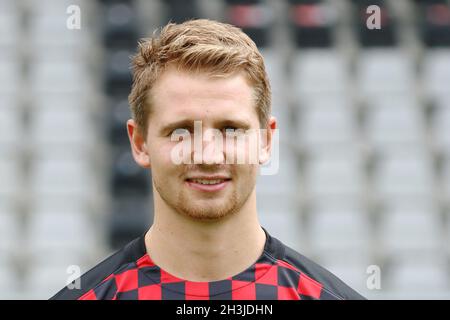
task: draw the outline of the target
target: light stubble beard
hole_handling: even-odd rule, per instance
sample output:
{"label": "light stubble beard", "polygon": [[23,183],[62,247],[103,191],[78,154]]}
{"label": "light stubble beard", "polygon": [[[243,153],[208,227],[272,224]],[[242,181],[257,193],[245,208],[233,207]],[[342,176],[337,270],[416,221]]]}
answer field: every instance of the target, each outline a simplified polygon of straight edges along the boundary
{"label": "light stubble beard", "polygon": [[192,201],[186,190],[180,190],[175,199],[168,195],[155,179],[154,183],[155,188],[163,201],[170,207],[177,212],[189,218],[206,222],[209,221],[213,222],[230,216],[239,210],[246,203],[250,196],[252,191],[251,189],[245,194],[241,194],[240,198],[236,188],[233,189],[231,193],[227,198],[223,199],[221,204],[217,206],[210,206],[206,207],[192,204]]}

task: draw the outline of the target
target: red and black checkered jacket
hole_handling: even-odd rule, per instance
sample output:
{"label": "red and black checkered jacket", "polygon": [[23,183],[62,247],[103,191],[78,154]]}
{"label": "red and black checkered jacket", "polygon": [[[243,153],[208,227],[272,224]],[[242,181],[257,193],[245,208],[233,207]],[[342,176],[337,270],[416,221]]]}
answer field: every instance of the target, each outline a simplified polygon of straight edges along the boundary
{"label": "red and black checkered jacket", "polygon": [[136,300],[141,299],[164,300],[193,300],[197,299],[208,300],[283,300],[320,299],[365,299],[328,271],[282,243],[277,239],[273,237],[264,229],[266,233],[266,241],[264,251],[257,261],[247,269],[236,275],[220,281],[204,282],[194,282],[181,279],[169,274],[154,263],[146,251],[144,235],[136,239],[83,275],[80,280],[80,289],[71,289],[65,287],[50,299],[66,299],[91,300],[110,299],[114,300],[129,299]]}

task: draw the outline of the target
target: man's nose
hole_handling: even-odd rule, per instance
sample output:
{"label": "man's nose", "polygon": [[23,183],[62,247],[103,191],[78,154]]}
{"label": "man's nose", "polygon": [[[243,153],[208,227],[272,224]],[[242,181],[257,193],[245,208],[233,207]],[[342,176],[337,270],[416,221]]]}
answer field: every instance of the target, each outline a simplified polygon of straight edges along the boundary
{"label": "man's nose", "polygon": [[202,138],[202,164],[220,164],[224,163],[225,159],[224,152],[224,141],[221,131],[217,129],[210,128],[203,130]]}

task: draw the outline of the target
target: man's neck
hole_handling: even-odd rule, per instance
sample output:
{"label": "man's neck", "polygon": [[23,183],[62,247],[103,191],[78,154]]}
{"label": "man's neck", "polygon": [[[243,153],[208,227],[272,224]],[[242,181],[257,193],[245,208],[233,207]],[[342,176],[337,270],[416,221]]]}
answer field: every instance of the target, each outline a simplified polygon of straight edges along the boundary
{"label": "man's neck", "polygon": [[266,236],[257,219],[255,195],[252,195],[240,210],[218,221],[196,221],[177,212],[155,212],[154,223],[145,236],[146,249],[152,260],[161,268],[167,272],[179,278],[191,281],[204,282],[222,280],[241,272],[253,264],[262,255],[266,240]]}

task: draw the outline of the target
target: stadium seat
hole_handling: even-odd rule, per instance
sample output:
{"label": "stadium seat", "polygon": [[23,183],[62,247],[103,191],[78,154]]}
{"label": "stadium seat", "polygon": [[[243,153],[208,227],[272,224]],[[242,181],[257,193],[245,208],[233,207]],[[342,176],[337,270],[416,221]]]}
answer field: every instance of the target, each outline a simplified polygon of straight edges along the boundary
{"label": "stadium seat", "polygon": [[450,150],[446,149],[442,151],[440,159],[439,174],[437,181],[439,185],[439,193],[438,195],[441,200],[443,204],[449,204],[450,202]]}
{"label": "stadium seat", "polygon": [[366,113],[366,124],[365,129],[368,139],[372,146],[380,150],[384,150],[398,147],[402,145],[419,145],[424,144],[426,135],[425,120],[423,116],[423,111],[417,101],[409,96],[384,96],[370,101]]}
{"label": "stadium seat", "polygon": [[293,212],[286,211],[280,210],[272,210],[272,212],[266,212],[260,209],[259,218],[261,226],[265,228],[269,233],[287,245],[293,247],[297,247],[303,244],[303,232],[301,220],[301,216]]}
{"label": "stadium seat", "polygon": [[22,72],[20,62],[17,58],[10,58],[6,59],[0,59],[0,94],[4,95],[7,94],[17,94],[22,78]]}
{"label": "stadium seat", "polygon": [[325,200],[328,198],[338,198],[357,199],[364,196],[364,193],[366,184],[363,158],[358,150],[354,150],[349,148],[333,151],[311,151],[304,161],[304,170],[303,174],[305,185],[305,190],[312,199]]}
{"label": "stadium seat", "polygon": [[114,199],[110,214],[108,218],[108,223],[107,237],[109,245],[116,250],[119,249],[135,238],[142,236],[153,222],[153,213],[152,198],[147,196],[142,196],[138,194],[133,195],[117,196]]}
{"label": "stadium seat", "polygon": [[431,198],[435,192],[434,169],[434,164],[433,160],[428,152],[422,148],[402,148],[378,154],[374,167],[373,175],[373,185],[376,196],[382,199],[409,198],[415,199],[415,197],[426,198]]}
{"label": "stadium seat", "polygon": [[264,175],[262,169],[260,174],[257,178],[256,188],[261,194],[284,193],[287,195],[293,195],[297,194],[299,177],[298,176],[298,161],[295,155],[295,153],[286,146],[281,145],[277,156],[275,151],[272,155],[272,161],[268,166]]}
{"label": "stadium seat", "polygon": [[0,197],[7,197],[11,199],[17,199],[19,196],[19,192],[22,187],[24,178],[21,172],[20,162],[10,159],[4,158],[0,158]]}
{"label": "stadium seat", "polygon": [[[395,14],[392,13],[392,8],[387,1],[381,0],[355,0],[351,1],[355,4],[354,16],[357,17],[355,24],[359,42],[363,48],[375,48],[395,46],[398,42],[397,24]],[[373,15],[373,11],[367,11],[367,8],[372,5],[378,6],[380,15],[379,22],[380,22],[379,29],[368,28],[368,20]]]}
{"label": "stadium seat", "polygon": [[439,97],[448,95],[448,83],[450,83],[450,49],[433,49],[425,52],[422,64],[422,81],[427,97],[432,100],[439,99]]}
{"label": "stadium seat", "polygon": [[449,270],[448,263],[445,258],[441,256],[431,257],[426,256],[423,258],[417,255],[407,258],[399,259],[392,261],[392,267],[386,276],[384,281],[390,290],[400,292],[403,299],[422,299],[425,291],[429,299],[441,299],[444,297],[443,293],[448,292],[449,278]]}
{"label": "stadium seat", "polygon": [[82,254],[87,256],[93,252],[92,244],[96,243],[95,230],[95,225],[92,218],[82,207],[78,208],[70,208],[57,210],[55,209],[46,211],[37,209],[33,209],[29,212],[28,223],[28,231],[27,235],[29,242],[30,254],[35,253],[41,255],[45,253],[49,255],[53,253],[57,253],[61,255],[68,254]]}
{"label": "stadium seat", "polygon": [[119,99],[111,99],[108,103],[110,111],[109,116],[110,120],[108,122],[109,128],[109,138],[111,143],[115,145],[120,145],[125,146],[129,144],[129,139],[128,137],[126,124],[127,120],[131,118],[130,108],[126,97],[122,97]]}
{"label": "stadium seat", "polygon": [[302,213],[299,209],[299,199],[292,195],[281,192],[261,193],[257,190],[257,207],[259,222],[270,234],[276,237],[288,246],[297,247],[304,244],[305,236],[303,230],[303,220]]}
{"label": "stadium seat", "polygon": [[[30,39],[28,45],[40,51],[42,50],[48,52],[50,47],[54,50],[58,48],[65,48],[71,51],[84,51],[88,46],[91,50],[95,48],[95,42],[92,41],[93,33],[88,31],[93,29],[89,24],[92,19],[93,5],[92,1],[79,0],[75,1],[66,0],[54,2],[50,0],[40,1],[40,5],[36,6],[34,2],[29,0],[22,0],[21,3],[26,10],[28,17]],[[71,5],[77,5],[80,9],[80,29],[69,29],[67,25],[68,20],[74,11],[67,11]]]}
{"label": "stadium seat", "polygon": [[356,204],[348,205],[331,205],[330,202],[323,204],[319,201],[312,207],[308,213],[308,219],[307,230],[312,248],[313,252],[323,255],[341,252],[357,254],[361,254],[367,251],[370,245],[371,237],[371,229],[367,213],[364,208]]}
{"label": "stadium seat", "polygon": [[35,159],[31,165],[30,184],[31,195],[35,197],[48,196],[69,196],[88,200],[95,196],[98,187],[93,168],[88,159],[83,156],[79,158],[71,158],[57,157],[49,155]]}
{"label": "stadium seat", "polygon": [[287,213],[300,215],[301,213],[299,209],[299,199],[296,197],[282,192],[278,192],[274,191],[269,193],[262,193],[257,187],[256,194],[258,199],[257,204],[258,212],[262,212],[260,213],[266,215],[276,214],[277,211],[281,211]]}
{"label": "stadium seat", "polygon": [[18,10],[16,2],[11,0],[5,0],[0,3],[0,48],[4,49],[10,47],[12,47],[18,44],[18,40],[20,37],[21,31],[19,10]]}
{"label": "stadium seat", "polygon": [[388,203],[383,210],[379,227],[379,233],[380,245],[383,246],[381,251],[388,256],[399,256],[417,253],[422,253],[426,252],[431,254],[440,252],[442,249],[443,231],[441,217],[435,205],[431,202],[419,202],[410,200],[409,202],[403,202],[401,201]]}
{"label": "stadium seat", "polygon": [[68,50],[77,50],[77,48],[82,48],[93,43],[89,35],[85,30],[87,27],[86,22],[82,19],[80,29],[69,29],[66,24],[69,15],[65,14],[66,10],[64,7],[61,12],[57,12],[55,16],[45,16],[41,17],[37,16],[33,16],[30,20],[31,30],[32,33],[31,44],[38,48],[45,50],[45,48],[53,47],[54,49],[59,48],[64,48]]}
{"label": "stadium seat", "polygon": [[20,282],[19,278],[17,274],[11,265],[0,265],[0,287],[3,289],[1,295],[1,300],[10,300],[21,299],[20,288]]}
{"label": "stadium seat", "polygon": [[270,9],[264,1],[258,0],[226,0],[226,16],[225,20],[230,23],[239,27],[256,43],[258,47],[265,47],[270,45],[270,37],[269,33],[272,22],[272,17]]}
{"label": "stadium seat", "polygon": [[107,60],[105,64],[104,79],[104,84],[105,90],[107,94],[115,97],[122,96],[128,96],[131,89],[132,79],[131,72],[129,66],[129,58],[132,52],[127,50],[117,50],[108,55]]}
{"label": "stadium seat", "polygon": [[410,95],[416,91],[415,77],[415,69],[412,59],[407,52],[404,52],[399,49],[369,49],[361,52],[357,64],[357,74],[356,79],[358,86],[358,91],[362,98],[369,100],[381,96],[388,94],[401,94]]}
{"label": "stadium seat", "polygon": [[191,0],[169,0],[164,2],[166,6],[167,16],[166,21],[172,21],[176,23],[181,23],[184,21],[194,18],[198,18],[200,15],[200,9],[198,5],[197,1]]}
{"label": "stadium seat", "polygon": [[442,47],[446,47],[450,46],[450,8],[447,1],[443,0],[431,0],[429,1],[419,1],[419,5],[417,9],[418,15],[419,17],[420,35],[425,45],[430,48]]}
{"label": "stadium seat", "polygon": [[305,100],[304,107],[299,110],[297,126],[298,130],[298,139],[300,147],[304,147],[308,149],[321,146],[326,146],[340,144],[342,145],[355,144],[357,136],[357,127],[356,116],[351,105],[349,105],[346,99],[341,99],[337,96],[331,96],[319,97]]}
{"label": "stadium seat", "polygon": [[289,25],[292,30],[294,38],[294,42],[299,48],[324,47],[330,47],[334,44],[333,31],[336,25],[336,16],[332,14],[333,8],[329,3],[319,0],[310,0],[306,1],[302,0],[289,0]]}
{"label": "stadium seat", "polygon": [[298,52],[292,59],[292,84],[291,88],[295,94],[295,99],[301,99],[311,95],[321,96],[327,94],[349,94],[350,78],[348,70],[348,65],[346,59],[336,51],[332,50],[316,49],[309,49]]}
{"label": "stadium seat", "polygon": [[293,112],[290,107],[286,100],[278,99],[278,104],[272,103],[272,115],[276,118],[277,122],[278,136],[280,142],[286,145],[297,145],[297,137],[295,134],[295,124],[293,118]]}
{"label": "stadium seat", "polygon": [[263,57],[267,75],[268,75],[271,86],[272,96],[272,104],[277,105],[282,104],[282,102],[286,100],[286,92],[287,80],[285,76],[285,66],[283,57],[281,52],[273,48],[264,48],[259,51]]}
{"label": "stadium seat", "polygon": [[104,6],[104,18],[102,22],[102,36],[105,47],[116,50],[136,47],[136,43],[140,35],[137,23],[137,13],[132,3],[134,2],[120,1],[115,3],[110,3]]}
{"label": "stadium seat", "polygon": [[[3,95],[0,104],[0,148],[8,148],[17,147],[20,145],[19,141],[21,141],[22,135],[24,131],[24,127],[22,119],[22,113],[16,99],[12,96]],[[0,159],[3,155],[7,155],[3,153],[5,152],[0,151]]]}
{"label": "stadium seat", "polygon": [[450,133],[448,129],[450,125],[450,94],[446,96],[442,96],[435,100],[434,108],[430,118],[430,127],[432,142],[432,146],[439,150],[444,152],[449,149],[450,145]]}
{"label": "stadium seat", "polygon": [[112,169],[110,187],[111,192],[116,196],[127,196],[149,195],[151,192],[151,174],[149,170],[141,168],[134,160],[129,147],[119,147],[115,152],[112,165]]}
{"label": "stadium seat", "polygon": [[70,93],[85,94],[94,88],[90,84],[92,78],[87,73],[86,66],[81,63],[74,61],[60,61],[56,62],[52,61],[41,61],[43,62],[33,64],[30,73],[30,84],[32,93]]}
{"label": "stadium seat", "polygon": [[16,249],[17,251],[20,247],[20,242],[21,226],[20,222],[19,215],[13,208],[4,208],[0,207],[0,251],[2,252],[2,256],[4,255],[6,256],[14,254]]}
{"label": "stadium seat", "polygon": [[[94,128],[93,117],[87,108],[81,106],[77,107],[50,106],[52,107],[36,108],[30,119],[30,131],[33,143],[37,144],[42,148],[56,145],[77,146],[92,144],[91,140],[98,140],[98,133]],[[77,102],[73,100],[73,105]]]}

